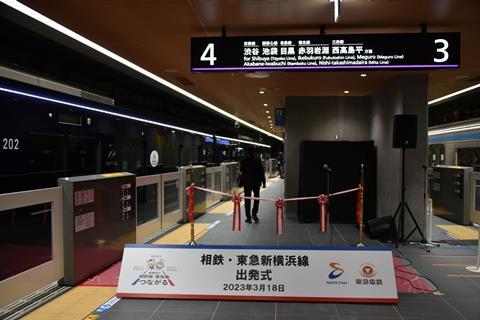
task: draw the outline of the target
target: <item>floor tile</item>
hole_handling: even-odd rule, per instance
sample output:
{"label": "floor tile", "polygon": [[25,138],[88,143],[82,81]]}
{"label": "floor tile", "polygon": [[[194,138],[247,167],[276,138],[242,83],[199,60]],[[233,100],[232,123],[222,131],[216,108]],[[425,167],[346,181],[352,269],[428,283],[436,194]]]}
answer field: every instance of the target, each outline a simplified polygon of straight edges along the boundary
{"label": "floor tile", "polygon": [[274,320],[275,318],[274,314],[269,314],[271,315],[265,314],[253,314],[255,313],[249,314],[234,314],[220,313],[216,313],[213,319],[214,320]]}
{"label": "floor tile", "polygon": [[99,320],[148,320],[152,314],[151,312],[126,311],[125,310],[119,311],[114,311],[110,310],[102,314],[98,319]]}
{"label": "floor tile", "polygon": [[324,315],[320,314],[316,315],[293,315],[289,314],[291,315],[278,315],[276,316],[276,320],[326,320],[338,320],[338,316],[336,315]]}
{"label": "floor tile", "polygon": [[337,313],[335,309],[335,305],[328,303],[308,303],[286,302],[277,303],[277,315],[336,315]]}
{"label": "floor tile", "polygon": [[261,302],[239,301],[222,301],[217,309],[217,313],[232,313],[255,314],[270,314],[275,315],[275,304],[272,302]]}
{"label": "floor tile", "polygon": [[433,319],[462,319],[462,317],[444,301],[441,297],[427,298],[419,299],[415,297],[407,298],[399,299],[399,303],[396,307],[401,316],[406,319],[418,318]]}
{"label": "floor tile", "polygon": [[159,311],[164,312],[162,311],[169,312],[186,312],[184,313],[193,312],[200,312],[213,313],[217,307],[218,301],[200,300],[165,300],[165,302],[160,306]]}
{"label": "floor tile", "polygon": [[346,303],[342,304],[336,304],[338,312],[341,317],[348,316],[370,316],[374,315],[380,317],[385,317],[393,319],[399,319],[398,313],[394,309],[392,305],[367,304],[349,304]]}
{"label": "floor tile", "polygon": [[122,310],[133,311],[154,312],[163,300],[153,299],[137,299],[123,298],[110,308],[110,310],[118,311]]}
{"label": "floor tile", "polygon": [[475,299],[446,299],[449,303],[463,315],[467,318],[473,320],[473,319],[477,320],[480,319],[480,297],[479,297]]}
{"label": "floor tile", "polygon": [[[211,320],[213,315],[213,313],[194,312],[167,312],[157,311],[151,319],[152,320]],[[139,319],[133,319],[136,320],[141,320]]]}

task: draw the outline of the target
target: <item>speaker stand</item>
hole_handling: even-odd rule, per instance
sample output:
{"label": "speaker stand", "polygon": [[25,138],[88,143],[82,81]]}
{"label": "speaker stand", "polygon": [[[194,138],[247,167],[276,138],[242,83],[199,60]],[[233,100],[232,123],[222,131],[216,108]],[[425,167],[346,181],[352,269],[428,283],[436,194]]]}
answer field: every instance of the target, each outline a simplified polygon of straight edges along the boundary
{"label": "speaker stand", "polygon": [[[405,184],[405,148],[403,145],[402,150],[402,179],[401,200],[398,205],[392,220],[392,225],[395,226],[395,221],[397,216],[399,215],[399,218],[397,231],[395,234],[395,247],[398,248],[399,241],[405,244],[415,231],[419,232],[421,236],[421,243],[424,244],[426,243],[425,237],[405,199],[405,193],[406,189]],[[405,230],[404,226],[405,220],[405,212],[406,210],[414,223],[416,225],[406,237],[404,235]],[[428,251],[427,247],[424,248]]]}

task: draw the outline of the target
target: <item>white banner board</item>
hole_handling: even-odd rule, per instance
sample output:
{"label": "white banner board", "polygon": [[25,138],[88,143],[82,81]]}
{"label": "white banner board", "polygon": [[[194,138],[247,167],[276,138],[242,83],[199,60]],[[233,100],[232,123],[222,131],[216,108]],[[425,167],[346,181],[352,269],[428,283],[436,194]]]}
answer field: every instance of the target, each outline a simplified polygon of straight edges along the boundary
{"label": "white banner board", "polygon": [[384,247],[368,247],[364,248],[342,247],[278,247],[256,246],[218,246],[200,245],[196,246],[174,245],[125,245],[117,293],[117,297],[197,299],[244,300],[298,301],[368,302],[375,303],[396,303],[398,299],[391,249]]}

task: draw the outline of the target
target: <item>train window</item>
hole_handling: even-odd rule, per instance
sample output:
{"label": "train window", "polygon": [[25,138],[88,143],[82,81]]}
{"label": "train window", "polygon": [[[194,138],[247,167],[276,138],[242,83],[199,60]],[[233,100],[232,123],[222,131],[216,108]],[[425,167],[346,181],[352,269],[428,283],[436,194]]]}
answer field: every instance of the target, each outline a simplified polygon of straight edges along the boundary
{"label": "train window", "polygon": [[0,211],[0,246],[2,254],[2,259],[0,259],[0,281],[20,273],[47,262],[52,259],[51,209],[51,203],[45,203],[32,206],[23,207],[4,211]]}
{"label": "train window", "polygon": [[164,183],[164,215],[170,214],[176,212],[179,208],[179,193],[178,180],[174,180],[172,181],[168,181]]}
{"label": "train window", "polygon": [[141,186],[137,187],[137,225],[141,225],[158,217],[157,184],[149,184],[151,185]]}
{"label": "train window", "polygon": [[457,164],[460,166],[464,166],[473,167],[475,172],[476,171],[480,171],[480,148],[458,148],[457,151]]}

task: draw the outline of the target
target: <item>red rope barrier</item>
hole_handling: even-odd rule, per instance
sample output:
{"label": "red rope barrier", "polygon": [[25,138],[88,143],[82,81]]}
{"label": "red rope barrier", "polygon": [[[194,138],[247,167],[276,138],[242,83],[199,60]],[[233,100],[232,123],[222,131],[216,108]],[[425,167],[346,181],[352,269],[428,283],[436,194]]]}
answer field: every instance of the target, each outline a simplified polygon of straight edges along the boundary
{"label": "red rope barrier", "polygon": [[274,202],[276,207],[276,225],[277,235],[284,235],[284,212],[285,202],[291,201],[314,200],[316,199],[320,206],[320,229],[323,233],[327,230],[328,224],[328,205],[329,197],[337,196],[357,191],[361,191],[361,188],[355,188],[334,193],[327,195],[323,195],[307,197],[282,199],[283,198],[276,199],[253,197],[242,197],[234,193],[233,195],[226,193],[201,187],[198,187],[193,184],[186,189],[189,193],[189,220],[193,225],[194,211],[194,196],[193,189],[198,189],[205,192],[209,192],[231,197],[234,204],[233,213],[232,229],[234,232],[238,222],[238,231],[241,231],[241,209],[240,204],[242,199],[260,200]]}

